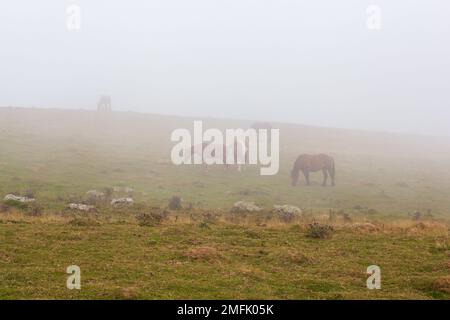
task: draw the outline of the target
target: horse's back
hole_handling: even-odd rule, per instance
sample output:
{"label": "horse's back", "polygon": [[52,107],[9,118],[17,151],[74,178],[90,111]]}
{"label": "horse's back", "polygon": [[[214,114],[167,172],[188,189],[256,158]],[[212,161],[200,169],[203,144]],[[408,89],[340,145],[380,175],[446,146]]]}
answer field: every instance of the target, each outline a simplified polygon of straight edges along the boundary
{"label": "horse's back", "polygon": [[303,154],[299,156],[297,160],[299,164],[299,168],[302,169],[306,169],[310,171],[318,171],[324,169],[331,168],[329,167],[333,166],[334,161],[332,157],[328,155],[324,154],[313,154],[315,155],[307,154]]}

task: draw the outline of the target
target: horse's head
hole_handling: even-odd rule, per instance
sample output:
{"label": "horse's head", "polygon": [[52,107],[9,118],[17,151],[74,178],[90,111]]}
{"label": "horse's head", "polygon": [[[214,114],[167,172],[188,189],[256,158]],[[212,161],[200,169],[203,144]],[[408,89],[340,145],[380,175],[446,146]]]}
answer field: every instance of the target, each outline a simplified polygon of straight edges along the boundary
{"label": "horse's head", "polygon": [[296,186],[298,182],[299,178],[299,170],[294,167],[291,172],[291,180],[292,186]]}

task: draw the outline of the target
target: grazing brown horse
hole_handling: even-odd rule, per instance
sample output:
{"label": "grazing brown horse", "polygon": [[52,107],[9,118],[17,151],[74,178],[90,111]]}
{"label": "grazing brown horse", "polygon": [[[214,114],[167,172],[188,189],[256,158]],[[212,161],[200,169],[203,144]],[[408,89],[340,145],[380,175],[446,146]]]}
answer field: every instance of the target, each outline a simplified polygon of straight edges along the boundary
{"label": "grazing brown horse", "polygon": [[329,174],[331,178],[331,185],[334,186],[335,184],[334,177],[335,179],[335,170],[334,159],[330,156],[324,154],[310,155],[306,154],[302,154],[297,158],[291,171],[292,185],[295,186],[299,179],[299,171],[302,171],[305,177],[306,184],[310,186],[309,173],[314,172],[322,170],[324,178],[323,181],[322,186],[326,186],[327,179]]}

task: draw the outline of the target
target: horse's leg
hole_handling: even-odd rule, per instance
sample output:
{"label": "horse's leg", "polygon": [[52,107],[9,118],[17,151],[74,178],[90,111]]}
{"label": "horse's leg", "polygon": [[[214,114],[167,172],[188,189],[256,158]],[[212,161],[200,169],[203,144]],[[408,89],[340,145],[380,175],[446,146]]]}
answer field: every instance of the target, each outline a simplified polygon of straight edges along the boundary
{"label": "horse's leg", "polygon": [[331,186],[335,186],[335,177],[334,170],[328,170],[329,173],[331,178]]}
{"label": "horse's leg", "polygon": [[323,180],[322,186],[326,186],[327,178],[328,178],[327,169],[325,168],[322,169],[324,179]]}
{"label": "horse's leg", "polygon": [[308,186],[310,185],[309,175],[309,171],[305,170],[304,169],[303,173],[305,177],[307,187]]}

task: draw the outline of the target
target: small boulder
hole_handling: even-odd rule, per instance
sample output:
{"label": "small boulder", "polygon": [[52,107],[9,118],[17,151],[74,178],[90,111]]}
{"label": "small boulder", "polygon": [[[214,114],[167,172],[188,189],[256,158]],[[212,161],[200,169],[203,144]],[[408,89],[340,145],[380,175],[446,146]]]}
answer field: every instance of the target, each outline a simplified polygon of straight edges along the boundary
{"label": "small boulder", "polygon": [[91,190],[86,193],[88,197],[88,198],[96,200],[101,200],[105,198],[105,193],[97,191],[98,190]]}
{"label": "small boulder", "polygon": [[241,201],[237,201],[233,206],[231,210],[233,212],[257,212],[262,210],[262,208],[261,208],[252,202]]}
{"label": "small boulder", "polygon": [[94,206],[90,205],[83,204],[71,203],[68,206],[69,209],[73,210],[77,210],[81,211],[90,212],[95,210]]}
{"label": "small boulder", "polygon": [[122,198],[114,199],[111,201],[111,205],[113,206],[128,205],[130,206],[134,204],[134,200],[132,198],[126,197],[128,198]]}
{"label": "small boulder", "polygon": [[286,222],[291,222],[294,218],[299,217],[300,217],[302,213],[301,209],[295,206],[289,205],[274,205],[273,210],[279,217],[282,220]]}
{"label": "small boulder", "polygon": [[4,201],[14,201],[24,203],[34,202],[36,200],[33,198],[24,197],[20,196],[17,196],[13,194],[9,194],[5,196]]}
{"label": "small boulder", "polygon": [[302,210],[299,208],[295,206],[291,205],[274,205],[274,212],[278,213],[287,214],[300,215],[302,214]]}

